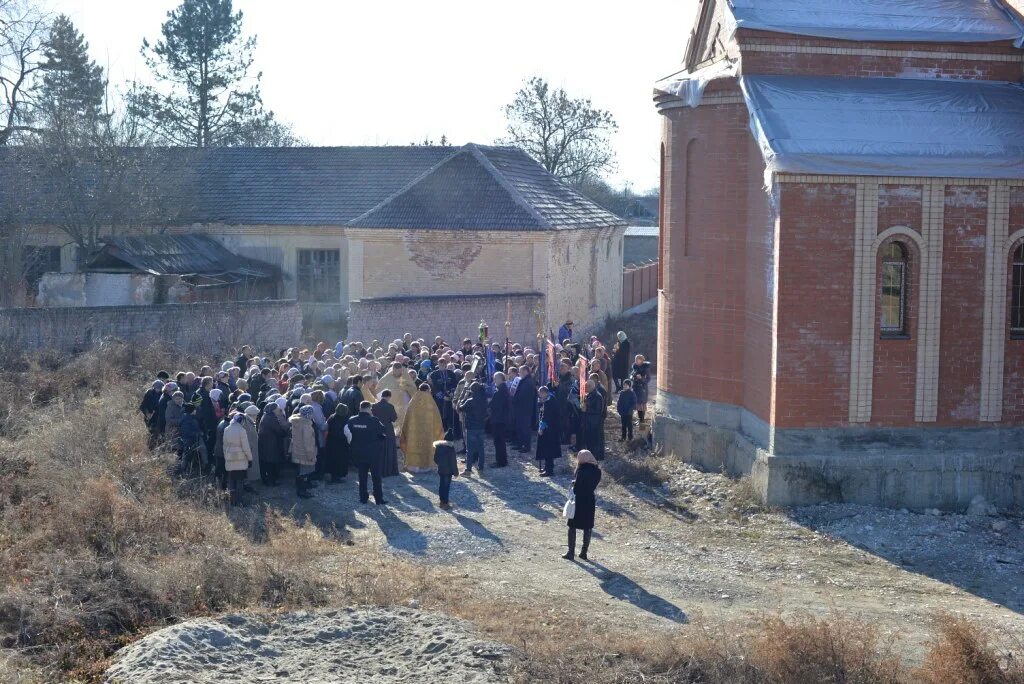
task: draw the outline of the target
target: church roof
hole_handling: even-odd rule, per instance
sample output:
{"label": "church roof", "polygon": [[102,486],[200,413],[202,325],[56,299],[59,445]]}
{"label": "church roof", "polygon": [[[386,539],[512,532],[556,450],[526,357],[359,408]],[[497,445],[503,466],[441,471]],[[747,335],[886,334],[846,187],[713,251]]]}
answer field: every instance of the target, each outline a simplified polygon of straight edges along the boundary
{"label": "church roof", "polygon": [[1024,88],[1021,84],[965,80],[931,80],[782,76],[740,76],[740,82],[751,116],[751,128],[761,148],[769,173],[783,172],[808,174],[986,178],[1024,178]]}
{"label": "church roof", "polygon": [[349,222],[348,226],[370,228],[512,230],[525,231],[613,227],[624,227],[625,222],[579,194],[519,149],[508,147],[492,147],[469,144],[442,161],[367,212]]}
{"label": "church roof", "polygon": [[981,43],[1013,40],[1019,44],[1024,36],[1024,31],[1000,0],[852,0],[727,0],[728,12],[737,28],[842,40],[958,43]]}

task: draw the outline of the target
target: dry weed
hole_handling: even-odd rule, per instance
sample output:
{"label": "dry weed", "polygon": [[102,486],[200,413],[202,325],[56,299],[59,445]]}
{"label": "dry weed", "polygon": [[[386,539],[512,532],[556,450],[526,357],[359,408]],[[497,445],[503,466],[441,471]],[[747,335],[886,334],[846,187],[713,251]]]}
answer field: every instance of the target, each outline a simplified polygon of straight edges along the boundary
{"label": "dry weed", "polygon": [[937,638],[932,642],[922,665],[915,673],[919,679],[927,684],[1024,684],[1024,652],[1018,647],[1016,656],[1010,653],[1002,658],[996,651],[990,634],[980,626],[962,617],[945,614],[937,619]]}

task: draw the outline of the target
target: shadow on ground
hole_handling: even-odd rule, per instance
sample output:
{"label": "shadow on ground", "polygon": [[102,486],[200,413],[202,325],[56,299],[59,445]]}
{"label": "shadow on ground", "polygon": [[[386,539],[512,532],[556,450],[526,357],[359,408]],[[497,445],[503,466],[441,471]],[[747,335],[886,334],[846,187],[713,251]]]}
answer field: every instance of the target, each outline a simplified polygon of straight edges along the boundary
{"label": "shadow on ground", "polygon": [[637,608],[679,624],[688,624],[688,618],[685,612],[672,603],[650,592],[628,577],[613,571],[599,563],[592,561],[578,561],[578,566],[599,580],[599,586],[608,595],[619,600],[625,601]]}

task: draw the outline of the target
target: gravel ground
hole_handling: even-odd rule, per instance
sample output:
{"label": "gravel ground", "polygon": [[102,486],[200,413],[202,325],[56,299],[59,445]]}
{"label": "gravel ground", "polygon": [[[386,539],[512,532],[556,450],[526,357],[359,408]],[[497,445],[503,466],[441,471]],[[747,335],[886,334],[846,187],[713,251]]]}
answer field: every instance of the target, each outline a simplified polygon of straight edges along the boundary
{"label": "gravel ground", "polygon": [[361,609],[357,610],[291,613],[266,620],[244,615],[192,620],[155,632],[124,649],[107,673],[107,683],[170,684],[205,684],[269,682],[302,682],[306,684],[352,681],[380,684],[411,681],[480,684],[505,681],[501,675],[512,652],[508,648],[479,640],[466,623],[447,617],[406,610]]}
{"label": "gravel ground", "polygon": [[386,507],[359,504],[353,475],[345,484],[319,486],[314,500],[298,501],[287,487],[260,493],[272,503],[349,536],[354,543],[370,545],[423,562],[459,568],[476,581],[480,593],[638,629],[685,629],[692,617],[748,623],[766,611],[825,613],[832,611],[857,616],[899,636],[912,659],[931,634],[931,620],[939,611],[962,613],[1006,636],[1024,633],[1024,523],[1019,516],[971,516],[885,510],[849,505],[826,505],[785,512],[758,509],[742,484],[642,450],[627,456],[634,466],[651,467],[665,483],[641,484],[627,481],[615,462],[627,458],[608,420],[609,462],[599,491],[599,507],[590,563],[563,561],[566,533],[561,511],[571,480],[571,459],[562,459],[556,478],[540,479],[534,460],[517,454],[507,469],[488,468],[482,477],[456,479],[452,487],[453,512],[437,508],[436,474],[404,475],[385,479]]}

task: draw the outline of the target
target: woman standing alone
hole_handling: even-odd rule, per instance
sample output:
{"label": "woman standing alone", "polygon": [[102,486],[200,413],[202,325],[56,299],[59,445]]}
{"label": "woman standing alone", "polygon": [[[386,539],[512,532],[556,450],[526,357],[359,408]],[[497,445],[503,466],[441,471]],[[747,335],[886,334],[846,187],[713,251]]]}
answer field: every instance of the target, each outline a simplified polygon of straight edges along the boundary
{"label": "woman standing alone", "polygon": [[596,514],[596,496],[595,491],[602,477],[602,471],[592,453],[584,449],[577,453],[577,467],[572,486],[572,490],[575,500],[575,511],[573,517],[568,520],[568,552],[562,557],[571,561],[575,558],[576,530],[583,530],[583,539],[579,558],[586,561]]}

